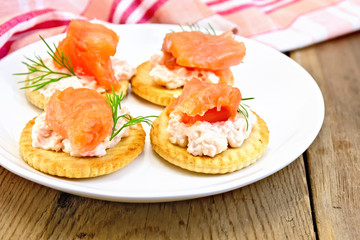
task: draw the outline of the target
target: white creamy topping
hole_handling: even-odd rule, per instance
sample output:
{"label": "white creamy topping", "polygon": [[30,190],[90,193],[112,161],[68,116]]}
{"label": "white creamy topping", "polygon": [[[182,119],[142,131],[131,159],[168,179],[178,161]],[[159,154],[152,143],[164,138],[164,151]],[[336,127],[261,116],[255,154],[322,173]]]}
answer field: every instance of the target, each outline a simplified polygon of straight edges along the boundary
{"label": "white creamy topping", "polygon": [[214,72],[208,71],[195,69],[191,70],[188,68],[178,66],[171,70],[164,65],[163,54],[157,54],[150,57],[150,61],[152,68],[149,74],[152,78],[155,83],[164,86],[169,89],[175,89],[183,86],[188,81],[195,77],[199,79],[213,83],[218,83],[220,78],[213,73]]}
{"label": "white creamy topping", "polygon": [[179,145],[183,147],[187,147],[187,151],[194,156],[202,156],[204,155],[212,157],[226,150],[228,146],[233,147],[240,147],[245,139],[250,135],[252,129],[258,118],[248,109],[249,116],[248,119],[248,130],[246,121],[242,114],[238,113],[237,114],[234,120],[230,120],[212,123],[204,121],[198,121],[191,125],[180,122],[181,116],[178,114],[171,113],[167,131],[169,135],[169,139],[171,143]]}
{"label": "white creamy topping", "polygon": [[[37,117],[34,125],[32,129],[32,146],[38,148],[49,150],[68,152],[71,156],[80,157],[91,156],[100,157],[106,155],[106,149],[114,147],[123,137],[127,137],[129,134],[129,127],[122,129],[120,133],[114,137],[111,141],[109,141],[110,135],[93,150],[88,152],[82,153],[78,152],[72,145],[69,140],[62,137],[54,131],[50,130],[45,120],[46,116],[46,111]],[[120,118],[117,123],[115,130],[116,131],[122,127],[127,121],[125,118]],[[122,107],[119,111],[119,115],[126,114],[130,113],[126,107]]]}
{"label": "white creamy topping", "polygon": [[[64,78],[56,82],[53,82],[44,86],[44,87],[38,90],[42,94],[46,97],[50,97],[57,89],[61,91],[69,87],[78,88],[86,88],[93,89],[100,93],[105,92],[105,89],[98,85],[98,84],[94,77],[90,76],[81,75],[79,78],[75,76],[71,77]],[[125,61],[115,58],[111,59],[115,77],[120,81],[123,80],[129,80],[135,73],[135,69]],[[68,73],[66,69],[60,68],[62,69],[56,67],[52,59],[49,57],[43,60],[46,66],[54,71],[59,72]],[[35,73],[31,75],[30,74],[30,78],[34,78],[41,75],[39,73]],[[53,78],[60,77],[61,75],[54,74],[50,76]]]}
{"label": "white creamy topping", "polygon": [[48,128],[48,127],[45,120],[46,116],[45,112],[44,112],[38,116],[35,120],[35,123],[32,129],[32,146],[48,150],[60,151],[62,148],[62,140],[61,142],[62,137]]}
{"label": "white creamy topping", "polygon": [[117,80],[118,79],[120,81],[124,80],[128,80],[136,73],[136,69],[124,60],[121,60],[117,58],[111,58],[113,70],[114,70],[114,74]]}

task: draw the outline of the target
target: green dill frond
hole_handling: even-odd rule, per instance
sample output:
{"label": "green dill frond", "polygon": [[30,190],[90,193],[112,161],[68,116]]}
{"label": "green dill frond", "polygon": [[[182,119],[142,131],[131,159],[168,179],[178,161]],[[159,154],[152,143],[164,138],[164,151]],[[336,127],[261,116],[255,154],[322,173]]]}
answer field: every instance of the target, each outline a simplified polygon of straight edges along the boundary
{"label": "green dill frond", "polygon": [[[121,102],[124,98],[126,96],[122,94],[124,93],[120,93],[120,95],[116,94],[114,88],[112,88],[112,94],[105,93],[105,97],[107,102],[111,108],[112,112],[112,116],[113,122],[112,132],[109,140],[111,141],[114,137],[120,133],[122,129],[133,125],[137,125],[139,123],[145,123],[149,125],[151,125],[152,121],[148,118],[154,117],[158,117],[153,115],[149,116],[141,116],[135,117],[135,118],[128,114],[125,114],[119,115],[117,111],[121,109]],[[127,121],[121,128],[116,131],[116,127],[117,123],[120,118],[125,118]]]}
{"label": "green dill frond", "polygon": [[246,108],[246,107],[250,107],[246,104],[242,103],[242,101],[245,101],[254,99],[254,97],[250,97],[252,98],[243,98],[241,101],[237,111],[238,113],[242,114],[246,122],[247,126],[246,125],[246,130],[248,130],[249,124],[248,120],[249,114],[247,109]]}
{"label": "green dill frond", "polygon": [[[196,23],[192,24],[186,23],[185,25],[179,24],[177,25],[180,27],[181,31],[198,31],[206,33],[212,35],[217,35],[216,32],[210,23],[208,23],[209,28],[201,28],[199,24]],[[173,30],[171,30],[171,32],[176,32]]]}
{"label": "green dill frond", "polygon": [[28,83],[28,85],[20,89],[33,88],[34,91],[38,90],[53,82],[56,82],[62,79],[74,76],[77,76],[74,71],[70,58],[64,55],[64,53],[58,49],[54,43],[54,51],[40,34],[39,36],[46,46],[48,50],[47,49],[47,54],[59,65],[67,69],[68,73],[61,72],[55,71],[51,69],[44,63],[43,59],[39,56],[35,55],[35,59],[31,59],[27,57],[25,57],[28,62],[22,62],[27,68],[29,72],[20,73],[16,73],[13,75],[17,75],[28,76],[32,74],[39,73],[41,74],[37,77],[29,78],[23,81],[19,81],[19,83]]}

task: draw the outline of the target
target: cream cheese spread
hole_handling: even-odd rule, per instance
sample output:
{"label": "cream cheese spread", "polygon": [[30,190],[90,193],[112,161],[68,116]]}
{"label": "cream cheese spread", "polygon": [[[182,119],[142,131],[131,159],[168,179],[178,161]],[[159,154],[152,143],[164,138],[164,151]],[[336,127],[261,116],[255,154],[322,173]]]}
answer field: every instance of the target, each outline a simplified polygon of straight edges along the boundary
{"label": "cream cheese spread", "polygon": [[152,68],[149,74],[152,78],[155,83],[159,85],[163,86],[169,89],[174,89],[179,88],[185,85],[185,83],[195,77],[196,78],[213,83],[218,83],[220,78],[213,73],[214,72],[204,70],[192,69],[187,68],[179,66],[174,67],[174,69],[169,69],[164,65],[163,54],[154,54],[150,59],[150,61]]}
{"label": "cream cheese spread", "polygon": [[[110,135],[94,149],[90,151],[83,153],[78,152],[72,145],[69,140],[64,138],[55,132],[49,129],[45,119],[46,117],[46,112],[44,112],[35,119],[35,123],[32,129],[32,146],[38,148],[49,150],[68,152],[71,156],[80,157],[92,156],[96,157],[100,157],[106,155],[106,149],[114,147],[118,143],[120,142],[123,137],[128,137],[130,130],[128,126],[121,130],[119,134],[114,137],[111,141],[109,141]],[[115,130],[116,131],[122,127],[128,120],[124,118],[120,118],[117,123]],[[126,114],[130,113],[126,107],[122,107],[119,111],[119,115]]]}
{"label": "cream cheese spread", "polygon": [[121,60],[117,58],[112,57],[111,59],[112,63],[112,69],[113,67],[115,77],[120,81],[125,80],[130,80],[135,73],[136,73],[136,69],[134,67],[124,60]]}
{"label": "cream cheese spread", "polygon": [[[69,87],[78,88],[88,88],[93,89],[100,93],[105,92],[105,89],[98,85],[94,77],[90,76],[81,75],[77,78],[76,76],[64,78],[60,80],[46,85],[42,88],[37,90],[46,97],[50,97],[57,89],[61,91]],[[111,58],[113,68],[116,79],[120,81],[125,80],[129,80],[136,72],[135,68],[130,65],[126,61],[115,58]],[[61,69],[56,67],[52,59],[49,57],[43,60],[45,65],[49,68],[55,70],[53,71],[67,73],[67,69]],[[42,73],[35,73],[31,75],[30,74],[30,78],[34,78],[40,75]],[[61,75],[54,74],[50,76],[53,78],[61,77]]]}
{"label": "cream cheese spread", "polygon": [[248,126],[243,115],[238,112],[234,120],[230,120],[212,123],[204,121],[198,121],[191,125],[180,122],[181,117],[179,114],[171,113],[167,130],[168,132],[170,142],[183,147],[187,147],[187,151],[194,156],[209,156],[213,157],[218,154],[224,151],[229,147],[240,147],[245,139],[249,136],[253,127],[257,120],[257,117],[248,109],[249,116],[248,119]]}

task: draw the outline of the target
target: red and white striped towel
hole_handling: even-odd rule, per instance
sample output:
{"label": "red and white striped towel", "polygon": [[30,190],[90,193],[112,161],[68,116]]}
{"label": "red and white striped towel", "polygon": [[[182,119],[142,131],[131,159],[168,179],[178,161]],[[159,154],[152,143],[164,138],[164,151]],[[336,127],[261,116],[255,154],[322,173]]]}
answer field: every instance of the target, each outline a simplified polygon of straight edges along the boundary
{"label": "red and white striped towel", "polygon": [[71,19],[91,19],[95,18],[117,24],[136,23],[151,23],[196,24],[207,27],[210,25],[218,30],[225,31],[230,30],[239,35],[256,40],[282,51],[287,51],[299,48],[355,31],[360,30],[360,0],[180,0],[79,0],[75,1],[65,0],[40,1],[35,0],[19,0],[15,1],[3,1],[0,11],[0,59],[9,53],[38,39],[39,34],[46,37],[63,32]]}

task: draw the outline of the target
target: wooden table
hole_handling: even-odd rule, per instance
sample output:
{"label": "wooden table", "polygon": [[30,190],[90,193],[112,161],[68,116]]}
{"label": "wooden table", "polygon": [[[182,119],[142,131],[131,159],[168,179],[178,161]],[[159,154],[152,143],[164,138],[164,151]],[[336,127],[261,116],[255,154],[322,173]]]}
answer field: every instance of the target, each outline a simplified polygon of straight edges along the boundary
{"label": "wooden table", "polygon": [[301,65],[314,77],[321,89],[325,100],[326,110],[324,124],[318,136],[306,152],[286,168],[254,184],[219,195],[184,201],[163,203],[123,203],[102,201],[75,196],[45,187],[19,177],[0,166],[0,239],[325,239],[360,239],[360,90],[360,32],[288,53],[289,56]]}

